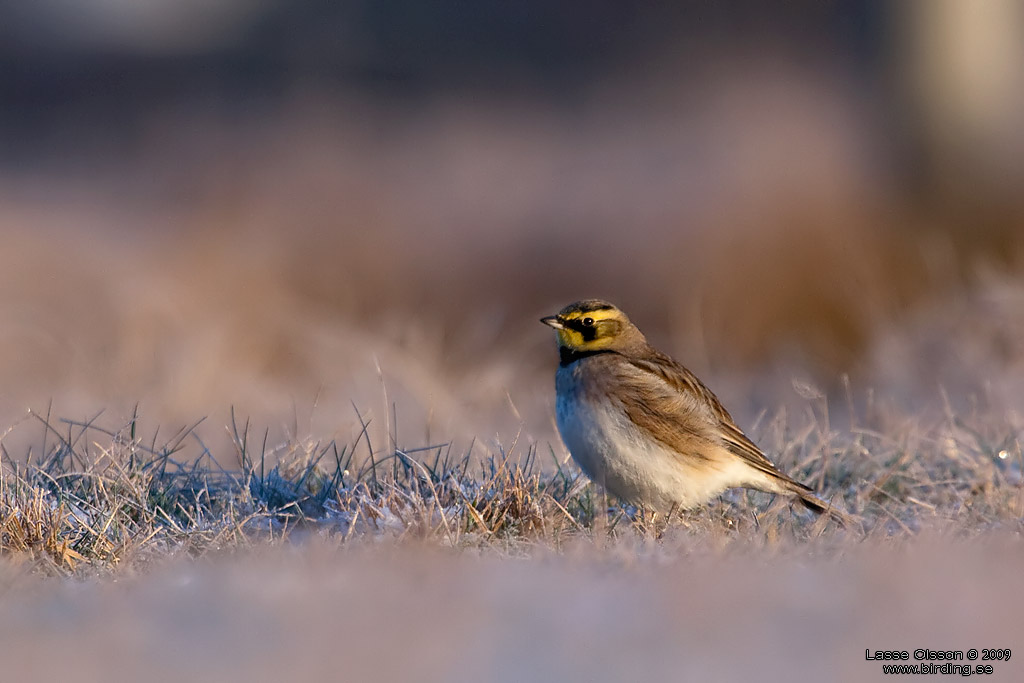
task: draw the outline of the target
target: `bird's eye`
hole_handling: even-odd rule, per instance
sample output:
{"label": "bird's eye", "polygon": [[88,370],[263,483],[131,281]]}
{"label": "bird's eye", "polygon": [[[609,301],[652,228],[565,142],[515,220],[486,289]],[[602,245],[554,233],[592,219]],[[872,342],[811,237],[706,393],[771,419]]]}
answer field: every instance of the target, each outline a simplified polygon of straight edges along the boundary
{"label": "bird's eye", "polygon": [[590,317],[585,317],[582,321],[583,326],[588,327],[592,327],[595,323],[594,319]]}

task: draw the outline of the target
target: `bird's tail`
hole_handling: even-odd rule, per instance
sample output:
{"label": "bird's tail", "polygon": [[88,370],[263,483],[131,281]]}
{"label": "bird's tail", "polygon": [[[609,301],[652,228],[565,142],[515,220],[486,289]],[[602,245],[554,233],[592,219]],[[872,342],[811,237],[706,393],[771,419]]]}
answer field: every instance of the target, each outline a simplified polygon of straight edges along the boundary
{"label": "bird's tail", "polygon": [[810,489],[794,481],[796,485],[790,487],[790,491],[804,507],[818,514],[826,514],[843,528],[859,528],[856,518],[820,498]]}

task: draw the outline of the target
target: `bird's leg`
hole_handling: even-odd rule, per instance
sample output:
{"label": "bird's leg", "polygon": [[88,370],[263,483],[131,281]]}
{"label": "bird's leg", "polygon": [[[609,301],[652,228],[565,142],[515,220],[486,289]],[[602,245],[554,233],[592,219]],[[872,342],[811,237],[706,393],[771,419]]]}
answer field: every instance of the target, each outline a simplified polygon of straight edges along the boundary
{"label": "bird's leg", "polygon": [[665,517],[661,528],[657,534],[657,538],[660,540],[668,529],[671,524],[673,515],[678,513],[681,521],[682,517],[680,509],[677,503],[673,503],[669,509]]}
{"label": "bird's leg", "polygon": [[[653,540],[657,540],[661,535],[658,528],[659,524],[659,513],[655,510],[650,511],[650,520],[647,526],[645,535]],[[646,522],[647,512],[645,508],[644,513],[645,522]]]}
{"label": "bird's leg", "polygon": [[633,528],[644,538],[648,540],[653,540],[658,536],[657,529],[659,516],[657,511],[649,509],[644,505],[638,505],[633,516]]}
{"label": "bird's leg", "polygon": [[609,525],[608,516],[608,496],[606,491],[603,486],[599,486],[596,497],[593,521],[593,532],[595,540],[602,547],[614,528],[614,524]]}

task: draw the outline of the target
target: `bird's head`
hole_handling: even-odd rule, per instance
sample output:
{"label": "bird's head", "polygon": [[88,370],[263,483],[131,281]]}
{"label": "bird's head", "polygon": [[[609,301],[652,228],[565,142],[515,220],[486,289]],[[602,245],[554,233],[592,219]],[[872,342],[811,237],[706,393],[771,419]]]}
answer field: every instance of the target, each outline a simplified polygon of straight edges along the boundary
{"label": "bird's head", "polygon": [[606,301],[594,299],[587,299],[570,304],[553,316],[542,318],[541,322],[555,329],[560,349],[575,354],[606,350],[625,351],[639,344],[647,344],[643,335],[621,310]]}

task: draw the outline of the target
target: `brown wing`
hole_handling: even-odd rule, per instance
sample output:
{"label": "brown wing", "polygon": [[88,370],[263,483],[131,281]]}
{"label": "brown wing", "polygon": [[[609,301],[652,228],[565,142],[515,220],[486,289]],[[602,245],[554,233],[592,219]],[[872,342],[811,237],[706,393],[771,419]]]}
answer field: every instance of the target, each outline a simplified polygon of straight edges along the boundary
{"label": "brown wing", "polygon": [[[641,376],[633,381],[646,388],[645,399],[636,401],[640,406],[632,407],[636,414],[627,411],[633,420],[646,426],[663,442],[671,447],[694,436],[725,445],[730,452],[742,458],[759,470],[782,479],[806,490],[810,489],[782,473],[741,430],[713,392],[688,370],[660,352],[653,349],[642,358],[628,358],[630,366],[647,376],[646,380]],[[659,384],[665,388],[658,391]]]}

